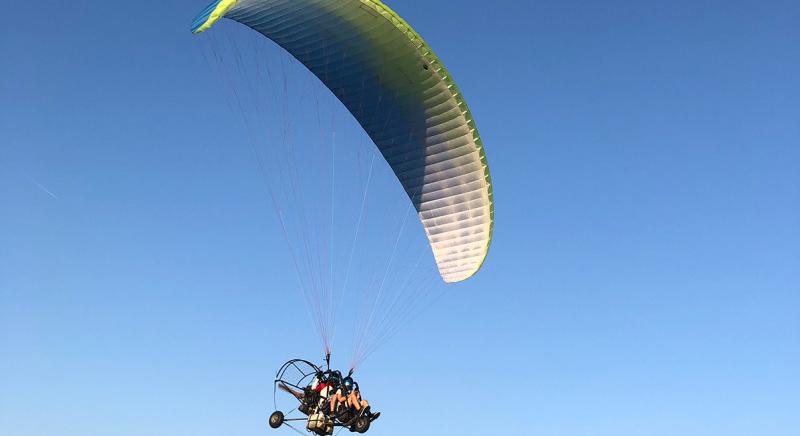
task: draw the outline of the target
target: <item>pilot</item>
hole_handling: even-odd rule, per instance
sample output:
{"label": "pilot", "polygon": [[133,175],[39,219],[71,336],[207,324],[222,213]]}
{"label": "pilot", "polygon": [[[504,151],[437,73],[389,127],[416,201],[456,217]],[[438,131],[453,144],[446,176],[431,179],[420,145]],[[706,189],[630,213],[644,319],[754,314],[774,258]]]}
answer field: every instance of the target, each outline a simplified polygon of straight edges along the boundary
{"label": "pilot", "polygon": [[352,378],[348,376],[343,379],[341,384],[332,396],[330,402],[330,411],[331,415],[334,415],[339,404],[347,404],[347,396],[353,386],[353,382]]}

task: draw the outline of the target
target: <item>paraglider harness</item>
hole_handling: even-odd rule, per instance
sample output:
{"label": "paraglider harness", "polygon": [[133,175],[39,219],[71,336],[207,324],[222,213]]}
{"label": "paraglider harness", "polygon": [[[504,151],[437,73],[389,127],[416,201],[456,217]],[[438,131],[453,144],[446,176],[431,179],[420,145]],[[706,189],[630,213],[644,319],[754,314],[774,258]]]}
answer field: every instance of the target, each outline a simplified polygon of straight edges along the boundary
{"label": "paraglider harness", "polygon": [[[372,414],[368,408],[361,408],[357,412],[353,406],[349,407],[344,401],[340,402],[334,413],[330,413],[330,405],[331,397],[340,389],[345,390],[342,374],[338,371],[330,371],[330,355],[326,355],[326,362],[327,370],[323,371],[316,365],[308,361],[300,359],[294,359],[287,362],[277,372],[274,384],[274,394],[276,398],[279,390],[295,397],[300,403],[295,410],[306,416],[300,417],[292,417],[286,416],[280,411],[273,412],[268,422],[272,428],[277,428],[283,425],[291,426],[290,422],[307,421],[306,429],[320,436],[332,435],[334,427],[345,427],[354,432],[365,433],[369,428],[372,421],[377,418],[380,414]],[[290,373],[297,373],[301,375],[291,380]],[[352,369],[348,375],[352,375]],[[275,402],[277,407],[277,398]]]}

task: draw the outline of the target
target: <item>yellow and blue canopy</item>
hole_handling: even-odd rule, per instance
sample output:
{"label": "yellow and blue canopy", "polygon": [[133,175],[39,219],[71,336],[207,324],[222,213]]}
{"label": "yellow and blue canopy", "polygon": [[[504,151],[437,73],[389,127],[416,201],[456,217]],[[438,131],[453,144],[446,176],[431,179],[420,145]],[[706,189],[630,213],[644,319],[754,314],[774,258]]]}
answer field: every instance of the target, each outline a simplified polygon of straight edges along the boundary
{"label": "yellow and blue canopy", "polygon": [[378,0],[216,0],[201,12],[192,24],[192,33],[202,33],[223,17],[237,21],[257,31],[281,46],[317,76],[349,110],[373,141],[391,167],[415,206],[428,238],[441,276],[448,283],[467,279],[478,271],[486,257],[492,237],[494,216],[492,187],[484,149],[469,108],[449,73],[421,36],[393,11]]}

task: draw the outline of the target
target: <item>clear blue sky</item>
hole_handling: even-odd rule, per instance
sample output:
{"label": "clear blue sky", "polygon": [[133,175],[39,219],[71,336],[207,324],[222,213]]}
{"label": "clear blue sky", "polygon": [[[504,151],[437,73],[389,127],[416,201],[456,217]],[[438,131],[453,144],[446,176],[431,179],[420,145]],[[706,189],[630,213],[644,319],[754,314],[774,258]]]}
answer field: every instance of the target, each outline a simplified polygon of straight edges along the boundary
{"label": "clear blue sky", "polygon": [[[372,357],[359,372],[365,394],[385,412],[369,434],[491,435],[517,431],[546,436],[627,435],[800,435],[800,34],[800,5],[795,1],[549,2],[405,0],[388,2],[424,36],[451,70],[470,104],[486,144],[496,195],[497,224],[490,256],[479,275],[454,289]],[[257,183],[258,173],[245,145],[231,141],[232,117],[188,25],[205,0],[119,2],[47,0],[9,4],[0,34],[0,432],[9,436],[240,435],[291,434],[265,427],[271,404],[271,376],[282,361],[295,356],[318,358],[319,348],[286,260],[283,241]]]}

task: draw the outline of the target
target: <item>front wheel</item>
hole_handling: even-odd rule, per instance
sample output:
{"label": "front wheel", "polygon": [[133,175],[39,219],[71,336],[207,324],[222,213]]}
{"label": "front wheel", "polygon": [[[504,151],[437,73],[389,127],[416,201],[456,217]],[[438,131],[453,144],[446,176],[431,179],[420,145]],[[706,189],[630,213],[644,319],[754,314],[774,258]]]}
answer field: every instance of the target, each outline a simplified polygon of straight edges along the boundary
{"label": "front wheel", "polygon": [[363,415],[357,418],[353,426],[353,430],[360,433],[364,433],[368,431],[371,422],[369,417]]}
{"label": "front wheel", "polygon": [[284,420],[284,414],[280,411],[274,411],[270,416],[269,420],[269,424],[271,428],[276,429],[280,427],[283,424]]}

